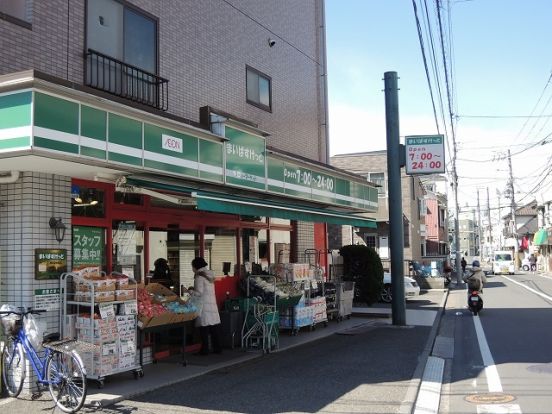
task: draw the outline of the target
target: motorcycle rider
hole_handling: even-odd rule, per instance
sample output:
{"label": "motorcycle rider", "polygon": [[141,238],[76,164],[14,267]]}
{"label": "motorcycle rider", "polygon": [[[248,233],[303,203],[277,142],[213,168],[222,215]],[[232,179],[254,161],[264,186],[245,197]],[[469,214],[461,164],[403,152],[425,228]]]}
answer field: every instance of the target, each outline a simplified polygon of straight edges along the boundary
{"label": "motorcycle rider", "polygon": [[472,264],[472,271],[470,275],[464,276],[463,280],[468,284],[468,289],[470,293],[475,290],[482,294],[484,285],[487,281],[485,274],[481,268],[479,260],[474,260]]}

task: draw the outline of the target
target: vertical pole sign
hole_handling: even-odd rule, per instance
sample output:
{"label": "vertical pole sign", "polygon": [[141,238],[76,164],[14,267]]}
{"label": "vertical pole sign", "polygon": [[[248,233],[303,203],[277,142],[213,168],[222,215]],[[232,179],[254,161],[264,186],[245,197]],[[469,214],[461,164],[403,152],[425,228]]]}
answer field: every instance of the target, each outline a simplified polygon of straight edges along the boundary
{"label": "vertical pole sign", "polygon": [[443,135],[422,135],[418,136],[405,136],[406,166],[406,175],[412,175],[445,173],[445,156],[444,139]]}

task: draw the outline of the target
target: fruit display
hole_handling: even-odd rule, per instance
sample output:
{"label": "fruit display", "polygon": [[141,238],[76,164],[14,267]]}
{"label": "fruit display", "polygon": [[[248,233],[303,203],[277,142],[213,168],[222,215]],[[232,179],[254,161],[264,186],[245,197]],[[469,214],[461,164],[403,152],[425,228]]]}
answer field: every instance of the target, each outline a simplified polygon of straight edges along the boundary
{"label": "fruit display", "polygon": [[180,298],[173,292],[160,284],[155,283],[151,283],[147,285],[143,285],[138,288],[138,316],[141,328],[153,326],[173,324],[189,320],[195,319],[200,312],[200,308],[196,299],[192,295],[189,300],[185,301]]}
{"label": "fruit display", "polygon": [[151,318],[157,316],[167,313],[167,309],[163,305],[158,303],[154,303],[153,299],[153,295],[149,293],[146,289],[142,288],[138,288],[138,314],[147,318]]}

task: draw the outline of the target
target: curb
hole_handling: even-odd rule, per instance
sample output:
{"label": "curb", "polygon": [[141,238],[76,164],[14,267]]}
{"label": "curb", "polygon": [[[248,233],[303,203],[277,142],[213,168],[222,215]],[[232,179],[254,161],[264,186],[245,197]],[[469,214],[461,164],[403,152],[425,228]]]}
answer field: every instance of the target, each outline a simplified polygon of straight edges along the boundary
{"label": "curb", "polygon": [[409,386],[404,402],[399,409],[399,413],[404,414],[411,414],[414,410],[417,399],[420,392],[420,388],[422,383],[422,377],[426,366],[429,360],[442,318],[444,314],[445,308],[449,293],[449,289],[446,289],[440,304],[439,305],[439,310],[433,324],[427,341],[420,357]]}

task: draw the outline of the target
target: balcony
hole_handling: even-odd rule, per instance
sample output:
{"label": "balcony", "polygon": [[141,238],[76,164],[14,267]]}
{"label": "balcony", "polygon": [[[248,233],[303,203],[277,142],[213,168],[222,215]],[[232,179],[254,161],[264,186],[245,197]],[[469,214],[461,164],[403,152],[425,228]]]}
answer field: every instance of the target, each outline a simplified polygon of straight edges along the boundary
{"label": "balcony", "polygon": [[143,70],[91,49],[89,49],[85,54],[85,64],[86,68],[85,81],[85,85],[126,99],[164,111],[168,110],[168,80]]}

